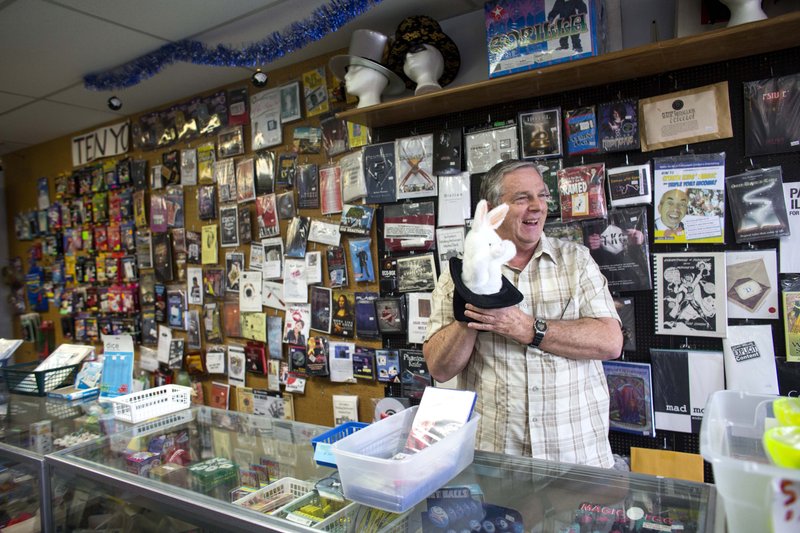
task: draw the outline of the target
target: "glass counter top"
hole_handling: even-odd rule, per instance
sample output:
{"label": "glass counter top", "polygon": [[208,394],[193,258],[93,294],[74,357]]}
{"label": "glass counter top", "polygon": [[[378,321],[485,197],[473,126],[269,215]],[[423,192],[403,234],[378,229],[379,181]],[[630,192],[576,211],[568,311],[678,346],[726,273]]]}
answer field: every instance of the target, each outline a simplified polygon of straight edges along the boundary
{"label": "glass counter top", "polygon": [[357,504],[341,503],[335,470],[315,464],[310,440],[330,428],[202,407],[187,409],[48,456],[51,466],[94,478],[102,483],[121,484],[142,496],[161,501],[186,515],[200,513],[223,530],[325,531],[444,531],[464,528],[476,531],[530,531],[576,533],[584,531],[625,532],[671,531],[706,532],[721,530],[722,520],[717,520],[716,492],[712,485],[480,452],[476,452],[473,464],[446,485],[448,490],[438,491],[406,513],[398,516]]}

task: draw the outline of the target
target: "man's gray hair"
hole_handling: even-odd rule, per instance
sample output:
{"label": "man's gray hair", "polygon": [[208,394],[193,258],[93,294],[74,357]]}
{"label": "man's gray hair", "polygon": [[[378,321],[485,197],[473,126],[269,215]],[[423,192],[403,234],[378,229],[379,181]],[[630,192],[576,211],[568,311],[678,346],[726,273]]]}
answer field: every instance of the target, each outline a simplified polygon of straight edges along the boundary
{"label": "man's gray hair", "polygon": [[506,175],[522,168],[532,168],[539,174],[538,166],[533,161],[515,160],[511,160],[501,162],[495,165],[486,173],[481,182],[479,195],[480,199],[486,199],[492,208],[500,205],[503,192],[502,189],[504,179]]}

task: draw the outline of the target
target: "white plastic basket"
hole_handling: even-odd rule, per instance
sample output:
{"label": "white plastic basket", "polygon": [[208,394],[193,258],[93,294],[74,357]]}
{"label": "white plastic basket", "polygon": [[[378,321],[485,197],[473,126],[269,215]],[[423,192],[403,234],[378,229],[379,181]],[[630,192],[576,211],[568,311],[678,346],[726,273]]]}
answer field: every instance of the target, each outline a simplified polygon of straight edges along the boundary
{"label": "white plastic basket", "polygon": [[314,489],[314,482],[303,481],[290,477],[285,477],[233,502],[234,504],[266,514],[270,513],[290,502],[283,501],[283,504],[277,499],[282,496],[291,496],[292,501],[308,493]]}
{"label": "white plastic basket", "polygon": [[[321,521],[313,524],[298,522],[305,526],[331,533],[346,533],[352,530],[351,525],[352,524],[359,506],[357,503],[345,500],[345,505],[340,509]],[[289,515],[294,511],[308,504],[314,505],[318,504],[320,497],[317,491],[313,490],[296,499],[272,513],[274,515],[286,520],[297,522]]]}
{"label": "white plastic basket", "polygon": [[186,409],[191,406],[191,388],[177,385],[166,385],[118,397],[108,399],[112,404],[115,418],[130,423],[136,423]]}

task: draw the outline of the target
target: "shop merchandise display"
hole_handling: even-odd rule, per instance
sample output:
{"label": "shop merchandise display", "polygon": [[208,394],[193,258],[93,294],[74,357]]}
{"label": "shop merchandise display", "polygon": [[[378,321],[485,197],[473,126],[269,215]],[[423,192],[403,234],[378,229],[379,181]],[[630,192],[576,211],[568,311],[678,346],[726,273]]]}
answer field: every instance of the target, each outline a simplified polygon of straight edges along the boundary
{"label": "shop merchandise display", "polygon": [[[166,366],[186,367],[192,355],[199,373],[215,373],[217,394],[206,395],[210,403],[232,409],[254,403],[246,391],[267,382],[316,387],[326,382],[397,383],[390,390],[416,402],[431,381],[419,349],[424,338],[425,302],[442,268],[450,268],[479,226],[469,227],[476,180],[497,161],[519,158],[533,159],[551,179],[547,234],[572,235],[605,259],[597,259],[616,297],[630,302],[635,296],[621,293],[654,290],[656,308],[641,304],[626,324],[625,353],[637,354],[635,335],[643,313],[654,314],[657,335],[722,338],[729,333],[728,319],[784,319],[787,355],[795,359],[792,290],[780,290],[774,257],[738,261],[702,245],[731,243],[731,220],[736,244],[781,239],[781,266],[792,251],[792,204],[766,212],[763,205],[781,203],[793,178],[780,166],[735,173],[742,161],[726,161],[726,153],[704,153],[703,136],[646,137],[661,103],[685,97],[702,109],[707,95],[701,90],[634,101],[625,94],[553,108],[533,101],[514,111],[516,119],[488,129],[477,123],[455,128],[440,121],[432,128],[372,137],[382,142],[357,145],[347,136],[351,124],[330,114],[341,110],[328,91],[329,77],[324,68],[305,71],[295,82],[276,87],[265,112],[250,88],[248,126],[233,114],[234,93],[227,93],[227,110],[214,113],[218,126],[190,145],[158,143],[105,171],[103,165],[79,169],[67,177],[56,201],[38,210],[36,238],[47,255],[45,280],[51,279],[50,262],[60,261],[68,283],[50,301],[65,311],[61,330],[76,342],[94,342],[104,333],[131,332],[139,344],[156,345],[158,325],[169,325],[176,336],[168,345]],[[618,410],[612,430],[654,437],[657,431],[686,432],[687,421],[673,422],[666,389],[659,386],[654,361],[652,390],[620,382],[610,395]],[[721,99],[722,88],[708,89],[719,115],[714,151],[726,149],[724,115],[737,103]],[[441,207],[457,200],[444,178],[462,177],[461,212]],[[322,154],[307,151],[310,140],[299,129],[319,127]],[[697,153],[665,152],[642,158],[643,151],[689,143]],[[692,373],[666,370],[675,388],[684,389],[693,383]],[[635,418],[623,408],[637,401],[637,413],[647,412],[647,401],[656,403],[656,413]],[[319,278],[309,277],[311,253],[320,255]],[[211,349],[211,343],[229,346],[220,366]],[[16,215],[17,236],[32,228],[29,220]],[[623,152],[625,164],[605,162],[604,155]],[[579,54],[570,34],[565,48],[558,53]],[[754,111],[746,111],[746,130],[756,128]],[[774,353],[759,351],[769,374]],[[691,415],[690,432],[698,432],[699,418]],[[584,51],[596,48],[579,39]]]}

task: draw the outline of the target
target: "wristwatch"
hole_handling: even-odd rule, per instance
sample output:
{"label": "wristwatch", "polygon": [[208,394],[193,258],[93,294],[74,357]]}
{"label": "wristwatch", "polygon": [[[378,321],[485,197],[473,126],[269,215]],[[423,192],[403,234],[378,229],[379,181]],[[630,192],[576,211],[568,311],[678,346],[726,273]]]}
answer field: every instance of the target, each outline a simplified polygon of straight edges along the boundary
{"label": "wristwatch", "polygon": [[532,341],[528,346],[534,348],[538,348],[543,340],[545,335],[547,331],[547,323],[544,319],[536,318],[534,322],[534,337]]}

